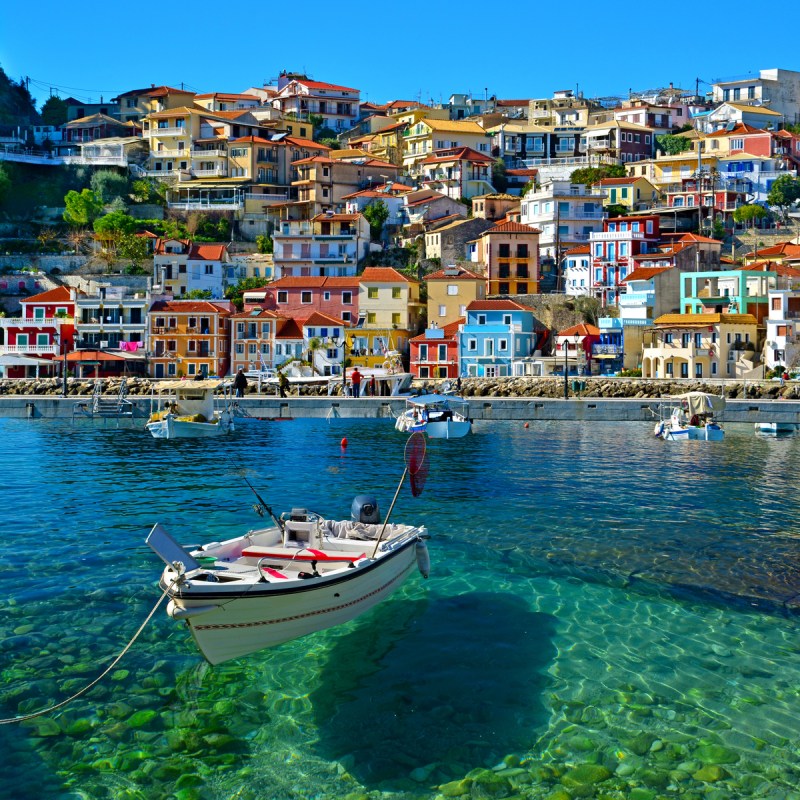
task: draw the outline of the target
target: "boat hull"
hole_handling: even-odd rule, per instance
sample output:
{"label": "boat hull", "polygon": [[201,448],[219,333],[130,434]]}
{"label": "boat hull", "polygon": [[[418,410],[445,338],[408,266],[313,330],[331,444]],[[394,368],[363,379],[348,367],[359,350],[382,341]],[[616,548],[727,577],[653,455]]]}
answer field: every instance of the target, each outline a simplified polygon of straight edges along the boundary
{"label": "boat hull", "polygon": [[203,438],[219,436],[234,430],[233,422],[230,417],[222,417],[216,422],[193,422],[180,420],[168,414],[164,419],[149,423],[145,426],[154,438],[161,439],[190,438]]}
{"label": "boat hull", "polygon": [[758,422],[757,422],[755,425],[756,432],[767,435],[786,435],[795,433],[798,429],[797,425],[793,423]]}
{"label": "boat hull", "polygon": [[416,539],[412,538],[394,551],[383,555],[374,562],[363,561],[361,565],[326,576],[291,582],[292,586],[283,586],[279,583],[256,584],[258,588],[240,592],[238,596],[202,591],[187,596],[181,592],[173,593],[169,611],[173,617],[186,620],[199,649],[210,664],[218,664],[353,620],[386,598],[402,584],[417,563]]}
{"label": "boat hull", "polygon": [[428,422],[424,432],[431,438],[438,438],[447,439],[460,438],[467,435],[471,430],[471,423],[468,421],[459,421],[451,419],[439,422]]}

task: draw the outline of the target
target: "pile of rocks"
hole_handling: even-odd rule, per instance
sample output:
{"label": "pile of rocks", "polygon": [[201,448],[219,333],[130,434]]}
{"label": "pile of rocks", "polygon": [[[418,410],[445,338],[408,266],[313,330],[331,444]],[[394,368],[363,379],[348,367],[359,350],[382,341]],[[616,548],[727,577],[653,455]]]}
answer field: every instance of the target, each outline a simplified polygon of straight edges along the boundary
{"label": "pile of rocks", "polygon": [[[719,395],[721,387],[700,381],[680,382],[634,378],[616,378],[580,377],[577,391],[573,390],[576,379],[568,378],[568,393],[570,397],[609,399],[631,398],[655,399],[697,390]],[[557,399],[564,397],[563,378],[554,377],[540,378],[462,378],[461,394],[466,397],[550,398]],[[777,381],[748,382],[729,382],[725,386],[725,396],[730,399],[800,399],[800,383],[790,382],[783,386]],[[62,392],[62,382],[60,378],[36,379],[0,379],[0,395],[31,396],[51,395],[60,396]],[[126,379],[127,393],[131,396],[149,396],[160,381],[135,377]],[[68,378],[67,383],[69,397],[90,396],[94,391],[96,380]],[[327,385],[303,385],[289,389],[289,396],[327,396]],[[117,378],[103,379],[103,395],[118,396],[121,381]],[[436,391],[439,387],[435,381],[414,381],[414,388],[420,391]],[[257,386],[251,382],[246,394],[257,394]],[[264,394],[274,394],[274,388],[264,389]]]}

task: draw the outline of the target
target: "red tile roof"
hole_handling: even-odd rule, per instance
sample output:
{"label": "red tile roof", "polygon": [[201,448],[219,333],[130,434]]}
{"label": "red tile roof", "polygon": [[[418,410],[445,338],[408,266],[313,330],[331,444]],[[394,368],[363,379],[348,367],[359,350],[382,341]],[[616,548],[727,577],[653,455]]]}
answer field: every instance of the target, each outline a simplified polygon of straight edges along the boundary
{"label": "red tile roof", "polygon": [[303,334],[300,328],[297,320],[290,318],[284,320],[282,324],[280,324],[279,329],[276,333],[275,338],[284,339],[304,339]]}
{"label": "red tile roof", "polygon": [[395,269],[390,267],[366,267],[360,278],[360,283],[376,282],[379,283],[395,283],[400,282],[419,283]]}
{"label": "red tile roof", "polygon": [[709,243],[718,244],[721,246],[722,242],[719,240],[690,233],[686,233],[680,237],[679,242],[696,243]]}
{"label": "red tile roof", "polygon": [[557,337],[582,336],[600,336],[600,329],[593,325],[585,323],[580,323],[557,333]]}
{"label": "red tile roof", "polygon": [[268,289],[288,289],[293,288],[308,289],[325,287],[326,288],[357,288],[359,284],[358,276],[344,277],[304,276],[285,276],[270,283]]}
{"label": "red tile roof", "polygon": [[227,245],[223,244],[192,244],[189,255],[189,260],[221,261],[227,252]]}
{"label": "red tile roof", "polygon": [[359,93],[358,89],[341,86],[329,83],[297,78],[294,81],[311,89],[334,90],[346,92],[352,92]]}
{"label": "red tile roof", "polygon": [[282,139],[272,144],[290,143],[296,146],[304,148],[315,149],[323,151],[330,151],[332,148],[321,143],[301,137],[287,136]]}
{"label": "red tile roof", "polygon": [[[461,280],[473,280],[484,281],[484,277],[459,265],[452,267],[446,267],[425,276],[425,281],[436,281],[440,280],[444,281]],[[457,274],[452,274],[452,270],[457,270]]]}
{"label": "red tile roof", "polygon": [[512,300],[504,299],[485,299],[483,300],[473,300],[467,307],[467,311],[513,310],[517,310],[532,311],[532,309],[521,305]]}
{"label": "red tile roof", "polygon": [[232,319],[264,319],[262,318],[278,319],[282,318],[281,315],[273,311],[256,307],[251,307],[250,309],[230,315]]}
{"label": "red tile roof", "polygon": [[226,317],[230,315],[218,306],[208,301],[196,300],[160,300],[153,303],[149,312],[167,311],[178,313],[194,313],[205,312],[213,314],[221,314]]}
{"label": "red tile roof", "polygon": [[48,303],[72,301],[70,290],[66,287],[60,286],[27,298],[20,302],[29,303]]}
{"label": "red tile roof", "polygon": [[[444,148],[439,150],[435,150],[432,154],[423,159],[422,164],[428,164],[458,161],[482,162],[487,163],[493,162],[492,158],[470,148],[465,146],[454,148]],[[443,150],[449,151],[444,155]]]}
{"label": "red tile roof", "polygon": [[637,267],[620,282],[625,283],[630,281],[649,280],[660,273],[674,268],[670,266],[665,267]]}
{"label": "red tile roof", "polygon": [[590,245],[581,245],[569,249],[565,251],[564,255],[570,255],[589,254],[591,251]]}
{"label": "red tile roof", "polygon": [[597,182],[601,186],[614,185],[627,185],[639,180],[641,176],[636,177],[632,176],[624,176],[626,177],[608,178],[604,178]]}
{"label": "red tile roof", "polygon": [[315,311],[308,317],[303,320],[298,319],[298,322],[302,322],[303,327],[330,325],[346,326],[345,325],[344,321],[318,311]]}
{"label": "red tile roof", "polygon": [[789,242],[784,242],[768,247],[763,247],[751,252],[746,255],[749,257],[769,256],[790,257],[788,258],[800,257],[800,245]]}
{"label": "red tile roof", "polygon": [[540,234],[540,230],[531,226],[515,222],[502,222],[485,231],[482,235],[519,233],[524,234]]}

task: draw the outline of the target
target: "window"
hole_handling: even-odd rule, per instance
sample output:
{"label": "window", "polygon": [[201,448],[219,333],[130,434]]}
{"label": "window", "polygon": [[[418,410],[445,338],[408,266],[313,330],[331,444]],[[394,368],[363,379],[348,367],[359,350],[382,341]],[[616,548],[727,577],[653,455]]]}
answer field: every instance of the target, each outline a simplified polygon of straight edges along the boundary
{"label": "window", "polygon": [[277,293],[277,303],[282,304],[288,303],[288,291],[284,290],[279,290]]}
{"label": "window", "polygon": [[437,360],[441,362],[447,360],[447,344],[439,344],[437,348],[438,350],[437,356]]}
{"label": "window", "polygon": [[352,305],[352,292],[348,291],[344,291],[342,294],[342,305]]}
{"label": "window", "polygon": [[419,350],[418,361],[428,361],[428,344],[419,344]]}
{"label": "window", "polygon": [[477,319],[477,324],[480,325],[485,325],[486,323],[486,315],[484,314],[478,314]]}
{"label": "window", "polygon": [[498,256],[501,258],[510,258],[510,246],[508,243],[504,243],[499,245],[498,252]]}
{"label": "window", "polygon": [[331,297],[331,293],[329,291],[325,291],[324,293],[323,291],[323,300],[326,301],[330,301]]}
{"label": "window", "polygon": [[458,295],[458,285],[453,284],[449,284],[447,287],[447,294],[451,296],[455,296]]}
{"label": "window", "polygon": [[730,150],[739,150],[743,149],[743,138],[732,138],[730,141]]}
{"label": "window", "polygon": [[670,377],[673,375],[673,363],[671,362],[667,362],[665,366],[666,366],[666,375]]}
{"label": "window", "polygon": [[401,288],[399,287],[392,287],[392,299],[401,299]]}
{"label": "window", "polygon": [[753,86],[749,86],[751,87],[747,87],[747,98],[750,99],[755,99],[755,87]]}
{"label": "window", "polygon": [[473,352],[477,351],[477,340],[473,338],[470,338],[467,343],[467,347],[468,351],[472,351]]}
{"label": "window", "polygon": [[666,333],[664,336],[664,343],[667,344],[672,344],[673,342],[673,334],[671,333]]}
{"label": "window", "polygon": [[301,304],[311,304],[312,300],[312,291],[301,291]]}
{"label": "window", "polygon": [[723,102],[729,102],[730,100],[730,89],[723,89]]}
{"label": "window", "polygon": [[702,333],[698,332],[694,334],[694,344],[696,348],[701,348],[702,346]]}
{"label": "window", "polygon": [[439,305],[438,310],[438,315],[441,317],[445,317],[447,314],[447,310],[445,305]]}
{"label": "window", "polygon": [[368,299],[378,299],[378,287],[368,287],[367,292]]}
{"label": "window", "polygon": [[499,351],[507,351],[508,349],[508,340],[504,339],[499,339],[497,345],[498,352]]}
{"label": "window", "polygon": [[510,314],[507,314],[503,315],[503,324],[507,326],[511,325],[512,323],[512,318]]}
{"label": "window", "polygon": [[741,89],[738,87],[733,89],[733,101],[737,101],[741,99]]}
{"label": "window", "polygon": [[696,363],[695,366],[695,377],[698,378],[702,378],[703,376],[703,364],[701,363]]}
{"label": "window", "polygon": [[367,315],[367,324],[374,325],[376,322],[376,313],[374,312],[368,312]]}
{"label": "window", "polygon": [[399,313],[392,313],[392,324],[395,325],[400,325],[401,323],[401,314]]}

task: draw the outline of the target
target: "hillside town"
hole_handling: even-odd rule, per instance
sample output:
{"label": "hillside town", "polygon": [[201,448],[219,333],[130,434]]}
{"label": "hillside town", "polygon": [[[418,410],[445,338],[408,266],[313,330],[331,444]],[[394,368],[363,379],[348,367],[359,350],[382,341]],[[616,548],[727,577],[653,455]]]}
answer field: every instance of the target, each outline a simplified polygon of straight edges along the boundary
{"label": "hillside town", "polygon": [[[294,364],[322,377],[341,378],[352,368],[403,370],[422,380],[562,375],[624,375],[655,379],[758,379],[800,368],[800,241],[793,211],[800,196],[800,71],[763,69],[755,75],[684,89],[672,85],[619,97],[589,98],[576,90],[555,90],[545,98],[503,98],[456,93],[441,103],[396,99],[380,104],[362,100],[360,90],[284,71],[274,84],[198,94],[183,87],[150,85],[91,103],[52,96],[38,115],[0,126],[0,198],[6,217],[0,225],[0,376],[11,378],[40,376],[186,378],[279,373]],[[31,205],[30,197],[57,185],[67,188],[60,203]]]}

